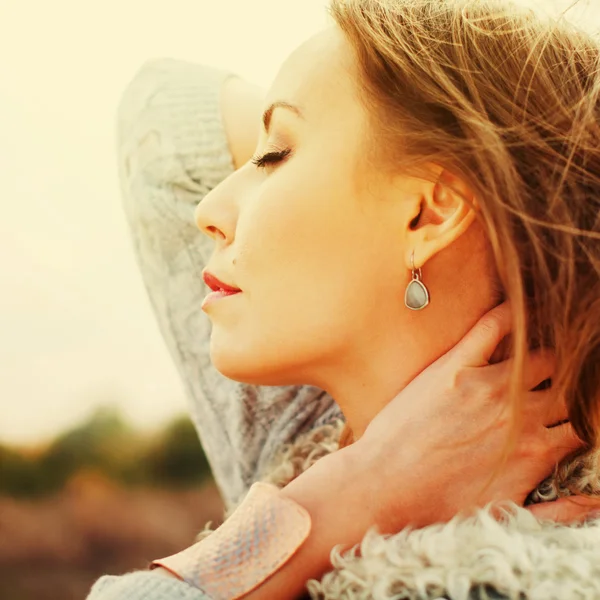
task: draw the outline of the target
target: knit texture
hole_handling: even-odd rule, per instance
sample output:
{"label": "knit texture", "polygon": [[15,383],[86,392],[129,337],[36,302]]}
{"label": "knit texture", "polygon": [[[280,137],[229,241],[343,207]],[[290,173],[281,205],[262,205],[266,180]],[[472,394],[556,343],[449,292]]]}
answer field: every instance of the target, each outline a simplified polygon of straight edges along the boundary
{"label": "knit texture", "polygon": [[141,571],[119,576],[106,576],[99,579],[92,588],[86,600],[213,600],[197,588],[177,579],[164,576],[158,573],[147,571]]}

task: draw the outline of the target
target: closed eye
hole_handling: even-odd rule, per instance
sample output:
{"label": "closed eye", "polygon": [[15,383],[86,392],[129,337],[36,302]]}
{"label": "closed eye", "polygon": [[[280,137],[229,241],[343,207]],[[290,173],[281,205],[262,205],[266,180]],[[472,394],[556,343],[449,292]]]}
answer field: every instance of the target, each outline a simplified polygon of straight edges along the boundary
{"label": "closed eye", "polygon": [[280,151],[274,151],[268,152],[260,156],[251,158],[251,162],[259,168],[264,168],[267,166],[273,165],[281,162],[291,153],[291,149],[288,148]]}

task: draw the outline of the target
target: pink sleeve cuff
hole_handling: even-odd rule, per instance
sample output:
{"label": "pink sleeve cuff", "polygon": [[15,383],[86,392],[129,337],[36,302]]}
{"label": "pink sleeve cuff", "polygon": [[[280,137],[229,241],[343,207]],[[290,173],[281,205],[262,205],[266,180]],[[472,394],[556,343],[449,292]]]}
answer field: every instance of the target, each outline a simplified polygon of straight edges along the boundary
{"label": "pink sleeve cuff", "polygon": [[215,600],[236,600],[255,589],[285,564],[295,553],[308,537],[311,527],[311,520],[308,511],[292,500],[281,495],[277,486],[257,482],[251,488],[246,498],[226,522],[208,537],[181,552],[163,559],[153,561],[149,568],[163,567],[188,583],[201,589]]}

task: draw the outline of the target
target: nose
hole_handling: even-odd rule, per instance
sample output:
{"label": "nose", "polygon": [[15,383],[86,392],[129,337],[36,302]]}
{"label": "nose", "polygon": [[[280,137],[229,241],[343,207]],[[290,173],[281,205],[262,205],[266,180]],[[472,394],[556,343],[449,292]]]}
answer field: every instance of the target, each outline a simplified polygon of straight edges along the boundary
{"label": "nose", "polygon": [[231,243],[234,237],[237,219],[237,210],[236,205],[231,196],[228,181],[231,175],[206,195],[197,206],[195,210],[195,219],[197,226],[201,232],[207,235],[216,241],[223,241],[227,243]]}

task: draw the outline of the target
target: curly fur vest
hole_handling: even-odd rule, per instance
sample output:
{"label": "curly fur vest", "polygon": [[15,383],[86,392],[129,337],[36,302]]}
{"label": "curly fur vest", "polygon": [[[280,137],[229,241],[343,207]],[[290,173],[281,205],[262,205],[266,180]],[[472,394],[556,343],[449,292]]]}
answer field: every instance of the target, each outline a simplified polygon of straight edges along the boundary
{"label": "curly fur vest", "polygon": [[[331,553],[334,569],[318,581],[309,581],[307,586],[311,598],[327,600],[600,600],[600,517],[583,525],[566,526],[538,521],[528,510],[512,505],[501,520],[492,517],[488,509],[479,510],[473,517],[456,517],[449,522],[414,530],[406,529],[394,535],[381,535],[372,529],[354,549],[342,554],[335,550]],[[342,423],[318,427],[283,449],[261,480],[283,487],[325,455],[338,449]],[[600,451],[581,456],[562,467],[530,495],[530,503],[549,501],[577,492],[600,495]]]}

